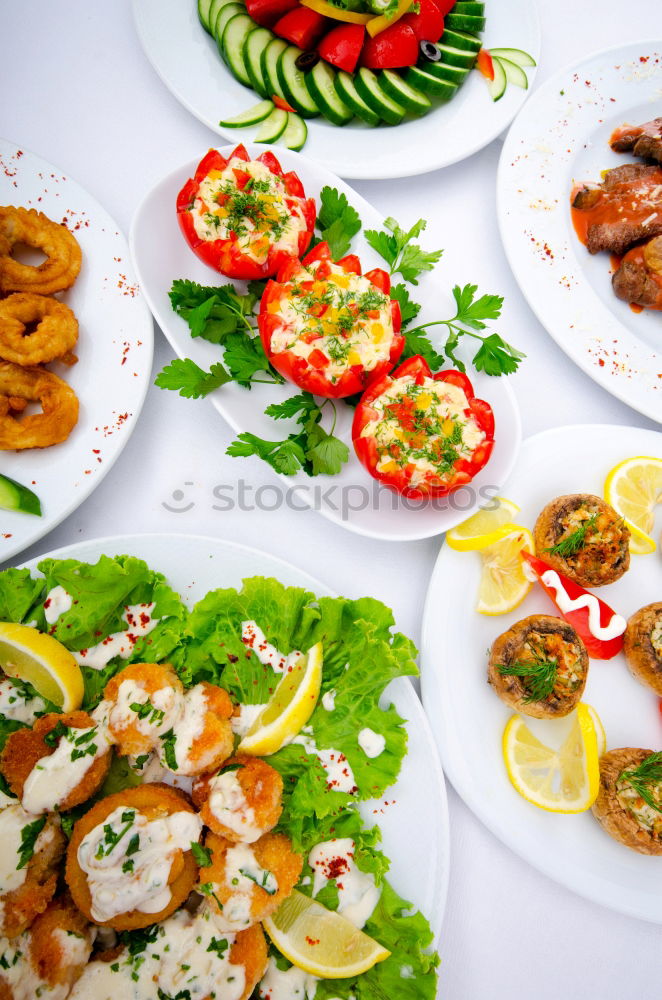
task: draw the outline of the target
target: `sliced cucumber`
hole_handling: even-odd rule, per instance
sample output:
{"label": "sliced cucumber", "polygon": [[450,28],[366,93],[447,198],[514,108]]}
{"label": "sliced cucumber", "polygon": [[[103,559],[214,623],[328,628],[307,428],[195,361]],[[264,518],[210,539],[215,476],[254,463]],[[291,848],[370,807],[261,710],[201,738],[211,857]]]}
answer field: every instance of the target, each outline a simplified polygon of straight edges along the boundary
{"label": "sliced cucumber", "polygon": [[507,80],[505,71],[501,61],[497,59],[493,59],[494,75],[494,80],[487,80],[488,89],[493,101],[499,100],[505,92],[507,85]]}
{"label": "sliced cucumber", "polygon": [[[362,66],[354,80],[358,93],[373,110],[379,115],[382,120],[391,125],[398,125],[404,117],[405,113],[404,107],[388,95],[381,85],[378,76],[372,71]],[[417,87],[414,81],[409,81],[413,87]]]}
{"label": "sliced cucumber", "polygon": [[441,43],[458,49],[471,51],[477,53],[482,46],[481,40],[470,34],[459,31],[454,31],[445,29],[440,40]]}
{"label": "sliced cucumber", "polygon": [[468,50],[457,49],[451,46],[444,44],[438,44],[438,48],[441,53],[441,61],[451,65],[457,66],[468,70],[472,68],[476,59],[476,53]]}
{"label": "sliced cucumber", "polygon": [[251,87],[251,79],[243,56],[244,44],[248,36],[254,29],[254,22],[247,13],[234,15],[227,23],[222,36],[221,47],[224,53],[226,63],[236,78],[247,87]]}
{"label": "sliced cucumber", "polygon": [[302,117],[311,118],[319,115],[321,109],[313,97],[308,87],[304,73],[296,65],[296,61],[302,54],[302,50],[295,46],[289,45],[280,55],[277,65],[278,78],[288,103],[298,110]]}
{"label": "sliced cucumber", "polygon": [[536,62],[530,54],[520,49],[508,48],[495,48],[489,50],[492,56],[501,59],[506,59],[521,67],[533,67],[537,65]]}
{"label": "sliced cucumber", "polygon": [[269,29],[257,26],[246,38],[244,44],[243,57],[251,82],[252,88],[261,96],[267,98],[271,97],[266,85],[261,68],[261,55],[265,48],[275,37]]}
{"label": "sliced cucumber", "polygon": [[274,143],[284,132],[288,123],[288,112],[278,108],[274,108],[268,118],[264,120],[254,140],[257,143]]}
{"label": "sliced cucumber", "polygon": [[524,68],[505,58],[499,57],[493,57],[493,61],[500,63],[505,73],[507,81],[516,85],[524,89],[528,89],[528,80]]}
{"label": "sliced cucumber", "polygon": [[428,72],[417,67],[409,67],[404,76],[405,81],[414,87],[424,92],[441,100],[448,100],[454,96],[458,89],[457,85],[435,76]]}
{"label": "sliced cucumber", "polygon": [[454,66],[441,62],[429,62],[421,63],[420,68],[424,71],[438,78],[459,86],[463,83],[469,72],[468,68]]}
{"label": "sliced cucumber", "polygon": [[459,14],[451,13],[446,16],[444,23],[446,28],[456,31],[460,31],[474,33],[480,32],[484,30],[486,22],[484,17],[466,14]]}
{"label": "sliced cucumber", "polygon": [[263,100],[236,117],[219,121],[219,126],[229,128],[239,128],[258,124],[266,119],[274,109],[274,103],[270,100]]}
{"label": "sliced cucumber", "polygon": [[399,74],[389,70],[383,70],[379,77],[379,81],[385,92],[408,112],[414,115],[422,115],[431,109],[431,103],[429,99],[423,92],[407,83]]}
{"label": "sliced cucumber", "polygon": [[222,39],[225,28],[229,20],[236,15],[246,13],[245,7],[241,4],[237,2],[230,2],[221,7],[215,20],[213,33],[216,40],[218,49],[225,62],[225,55],[222,48]]}
{"label": "sliced cucumber", "polygon": [[323,116],[333,124],[340,126],[347,124],[354,116],[352,109],[345,104],[335,87],[336,71],[327,63],[321,60],[310,71],[305,74],[305,82],[311,96],[319,108]]}
{"label": "sliced cucumber", "polygon": [[211,33],[209,16],[210,10],[213,0],[198,0],[197,7],[199,20],[206,31]]}
{"label": "sliced cucumber", "polygon": [[287,48],[287,44],[284,40],[274,37],[262,52],[260,66],[268,97],[277,96],[286,99],[285,94],[279,81],[277,69],[280,56]]}
{"label": "sliced cucumber", "polygon": [[208,26],[207,30],[215,37],[215,25],[219,14],[222,8],[231,2],[239,2],[239,0],[212,0],[209,4],[208,21]]}
{"label": "sliced cucumber", "polygon": [[21,512],[41,516],[41,506],[39,498],[32,490],[7,476],[0,474],[0,508],[8,510]]}
{"label": "sliced cucumber", "polygon": [[345,104],[354,112],[355,116],[371,126],[377,125],[381,119],[379,115],[365,102],[356,89],[353,77],[345,71],[337,71],[335,79],[335,87],[338,94]]}
{"label": "sliced cucumber", "polygon": [[307,140],[308,130],[305,120],[298,114],[288,113],[288,119],[286,127],[279,140],[289,149],[296,151],[301,150]]}
{"label": "sliced cucumber", "polygon": [[452,9],[452,13],[459,15],[459,14],[476,16],[480,17],[484,16],[485,10],[485,3],[478,0],[457,0],[457,1]]}

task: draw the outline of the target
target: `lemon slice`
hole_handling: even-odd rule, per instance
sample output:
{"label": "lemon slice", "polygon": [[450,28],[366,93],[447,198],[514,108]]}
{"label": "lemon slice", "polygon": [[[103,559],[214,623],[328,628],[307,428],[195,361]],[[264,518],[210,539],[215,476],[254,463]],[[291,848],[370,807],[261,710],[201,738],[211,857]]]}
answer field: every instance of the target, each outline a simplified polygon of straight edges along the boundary
{"label": "lemon slice", "polygon": [[654,506],[662,502],[662,459],[648,456],[637,456],[623,461],[613,468],[608,475],[605,484],[605,499],[624,519],[631,533],[630,551],[635,554],[647,554],[656,550],[656,543],[650,535],[654,525]]}
{"label": "lemon slice", "polygon": [[496,506],[492,509],[482,509],[460,524],[447,532],[446,537],[447,544],[453,549],[460,551],[467,551],[481,549],[496,542],[507,534],[515,527],[513,523],[515,516],[519,511],[519,507],[505,498],[495,498],[494,502]]}
{"label": "lemon slice", "polygon": [[520,553],[522,549],[534,553],[534,543],[531,533],[524,527],[511,526],[510,532],[498,541],[479,550],[483,563],[478,595],[477,609],[479,613],[492,616],[502,614],[516,608],[525,598],[532,586],[524,573]]}
{"label": "lemon slice", "polygon": [[596,732],[597,748],[598,757],[600,758],[605,753],[607,748],[606,737],[606,733],[602,722],[596,710],[591,706],[587,704],[585,706],[588,710]]}
{"label": "lemon slice", "polygon": [[30,683],[40,695],[54,703],[65,713],[80,708],[83,698],[84,686],[81,670],[73,655],[55,638],[26,625],[8,622],[0,622],[0,667],[8,676]]}
{"label": "lemon slice", "polygon": [[263,925],[277,949],[293,964],[311,974],[325,979],[350,978],[361,974],[387,958],[391,953],[340,914],[329,910],[313,899],[295,890],[285,899],[274,913],[263,921]]}
{"label": "lemon slice", "polygon": [[537,739],[520,716],[512,716],[503,733],[503,754],[508,775],[513,786],[527,801],[547,811],[563,813],[579,813],[589,809],[597,797],[599,788],[599,764],[598,741],[591,708],[580,703],[575,711],[569,734],[559,749],[550,748]]}
{"label": "lemon slice", "polygon": [[271,698],[237,747],[238,751],[259,756],[269,755],[277,751],[294,737],[308,721],[318,700],[321,685],[323,660],[321,643],[317,643],[295,663],[291,670],[284,673]]}

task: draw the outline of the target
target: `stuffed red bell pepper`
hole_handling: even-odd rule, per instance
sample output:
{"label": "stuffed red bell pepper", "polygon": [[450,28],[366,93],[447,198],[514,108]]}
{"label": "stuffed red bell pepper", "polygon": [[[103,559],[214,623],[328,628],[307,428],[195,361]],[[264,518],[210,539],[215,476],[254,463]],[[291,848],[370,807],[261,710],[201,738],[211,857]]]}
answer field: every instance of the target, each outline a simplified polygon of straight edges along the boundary
{"label": "stuffed red bell pepper", "polygon": [[422,356],[414,356],[366,390],[355,412],[352,435],[357,456],[372,476],[405,496],[419,498],[445,495],[471,481],[489,459],[494,443],[494,415],[488,403],[475,397],[470,379],[454,369],[433,374]]}
{"label": "stuffed red bell pepper", "polygon": [[590,656],[597,659],[611,659],[622,650],[627,622],[623,617],[617,614],[603,601],[569,578],[558,572],[546,562],[523,550],[522,556],[557,608],[562,616],[575,630],[582,640]]}
{"label": "stuffed red bell pepper", "polygon": [[342,398],[357,393],[390,370],[400,357],[404,346],[398,302],[389,298],[390,278],[385,271],[377,268],[362,275],[359,258],[352,254],[333,262],[328,244],[322,241],[301,261],[291,261],[282,267],[275,280],[268,283],[262,298],[258,322],[263,345],[270,362],[281,374],[304,390],[328,398]]}
{"label": "stuffed red bell pepper", "polygon": [[306,199],[303,187],[295,171],[285,172],[272,152],[264,153],[252,161],[243,145],[238,145],[226,159],[216,150],[210,150],[199,164],[194,177],[187,181],[177,197],[177,214],[182,232],[194,252],[213,269],[231,278],[249,280],[258,280],[274,275],[286,260],[304,253],[311,241],[316,215],[315,199]]}

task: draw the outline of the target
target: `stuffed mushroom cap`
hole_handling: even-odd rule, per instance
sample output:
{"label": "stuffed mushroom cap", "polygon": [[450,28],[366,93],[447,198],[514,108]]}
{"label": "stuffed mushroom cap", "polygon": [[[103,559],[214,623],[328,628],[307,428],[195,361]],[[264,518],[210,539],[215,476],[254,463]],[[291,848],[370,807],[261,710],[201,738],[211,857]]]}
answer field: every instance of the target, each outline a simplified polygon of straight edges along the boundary
{"label": "stuffed mushroom cap", "polygon": [[[558,718],[569,714],[580,701],[586,683],[589,661],[584,645],[572,626],[560,618],[544,615],[532,615],[516,623],[493,642],[488,664],[488,682],[503,701],[517,711],[535,718]],[[544,679],[547,675],[546,694],[541,694],[541,684],[545,690]]]}
{"label": "stuffed mushroom cap", "polygon": [[546,506],[539,515],[534,528],[534,540],[537,555],[559,572],[584,587],[598,587],[618,580],[629,569],[630,555],[629,549],[630,531],[616,511],[600,497],[588,494],[574,494],[558,497]]}
{"label": "stuffed mushroom cap", "polygon": [[631,673],[643,684],[649,687],[657,694],[662,696],[662,602],[655,602],[640,609],[629,618],[624,637],[624,654]]}
{"label": "stuffed mushroom cap", "polygon": [[[604,754],[600,760],[600,786],[598,796],[592,808],[592,812],[605,831],[614,839],[633,850],[646,855],[662,855],[662,811],[658,812],[645,802],[623,774],[636,769],[655,754],[652,750],[631,747],[615,749]],[[659,800],[662,807],[662,781],[649,786],[651,791]]]}

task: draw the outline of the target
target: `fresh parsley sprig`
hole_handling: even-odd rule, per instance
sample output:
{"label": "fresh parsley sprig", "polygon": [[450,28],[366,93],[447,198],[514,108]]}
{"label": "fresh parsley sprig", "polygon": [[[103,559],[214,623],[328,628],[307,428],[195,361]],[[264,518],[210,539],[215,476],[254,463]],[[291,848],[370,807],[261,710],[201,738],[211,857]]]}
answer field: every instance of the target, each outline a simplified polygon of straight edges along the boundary
{"label": "fresh parsley sprig", "polygon": [[26,866],[32,858],[34,854],[36,842],[47,821],[47,817],[43,816],[24,826],[21,831],[21,840],[19,852],[19,860],[16,869],[20,870]]}
{"label": "fresh parsley sprig", "polygon": [[356,210],[349,203],[347,197],[336,189],[326,186],[320,191],[320,206],[316,223],[316,228],[320,235],[320,240],[328,242],[332,258],[336,260],[346,255],[351,247],[352,238],[362,229],[362,222]]}
{"label": "fresh parsley sprig", "polygon": [[413,242],[427,226],[426,220],[420,219],[407,231],[401,228],[394,218],[389,217],[383,222],[388,232],[367,229],[364,234],[368,243],[388,263],[391,275],[400,274],[405,281],[417,285],[419,276],[425,271],[430,271],[443,255],[443,250],[425,251],[418,244]]}
{"label": "fresh parsley sprig", "polygon": [[629,770],[624,770],[619,776],[618,781],[626,781],[640,797],[653,809],[662,813],[662,804],[653,796],[654,789],[662,784],[662,752],[655,752],[650,755],[636,768]]}
{"label": "fresh parsley sprig", "polygon": [[528,693],[524,700],[526,704],[545,700],[553,693],[558,671],[558,661],[556,657],[548,657],[542,648],[532,648],[533,660],[516,661],[509,664],[499,664],[498,669],[503,676],[516,676],[521,677]]}
{"label": "fresh parsley sprig", "polygon": [[[311,476],[322,474],[337,474],[349,457],[349,449],[345,443],[335,436],[336,410],[332,400],[325,400],[320,407],[310,393],[302,392],[279,403],[268,406],[265,413],[275,419],[294,418],[301,429],[283,439],[272,441],[261,438],[249,432],[241,433],[227,449],[227,454],[236,457],[247,457],[255,455],[267,462],[276,471],[285,475],[293,475],[301,469]],[[325,405],[331,405],[334,414],[332,428],[328,432],[321,426],[322,410]]]}

